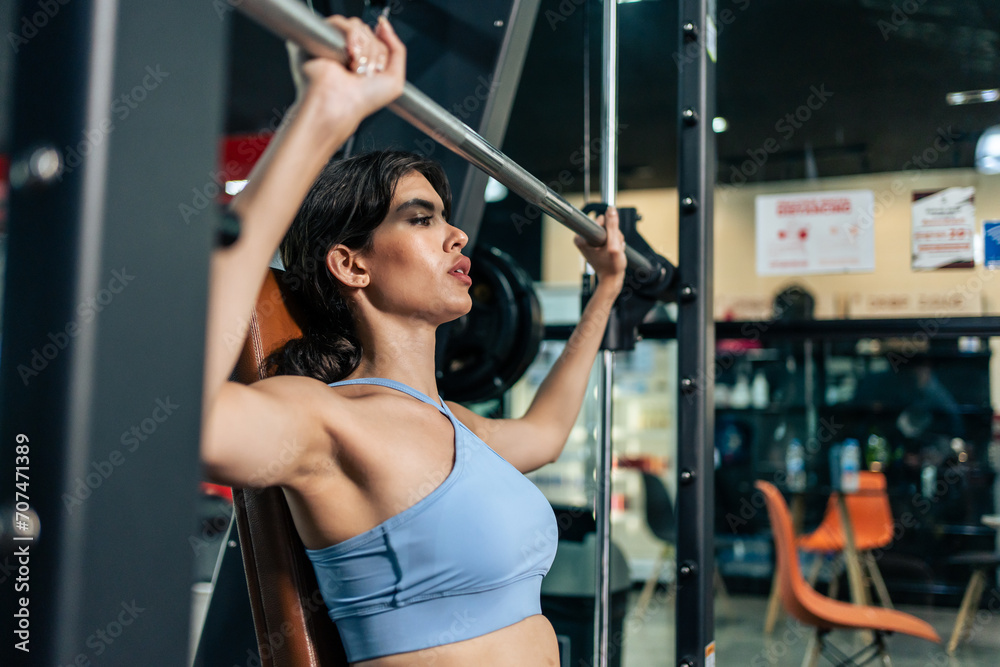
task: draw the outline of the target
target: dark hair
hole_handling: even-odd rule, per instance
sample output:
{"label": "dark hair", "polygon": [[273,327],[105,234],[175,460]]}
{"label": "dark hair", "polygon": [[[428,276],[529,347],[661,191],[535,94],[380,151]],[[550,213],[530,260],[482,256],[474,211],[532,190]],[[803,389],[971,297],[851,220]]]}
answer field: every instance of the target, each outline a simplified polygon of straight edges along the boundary
{"label": "dark hair", "polygon": [[341,292],[342,284],[326,267],[325,258],[329,248],[339,243],[355,250],[370,250],[375,229],[387,217],[398,180],[412,172],[422,173],[442,199],[445,219],[450,219],[451,195],[447,179],[440,165],[415,154],[398,151],[382,150],[329,162],[316,179],[280,246],[280,255],[285,268],[284,281],[304,336],[290,341],[265,359],[265,369],[276,374],[309,376],[329,383],[343,379],[357,367],[363,355],[349,304]]}

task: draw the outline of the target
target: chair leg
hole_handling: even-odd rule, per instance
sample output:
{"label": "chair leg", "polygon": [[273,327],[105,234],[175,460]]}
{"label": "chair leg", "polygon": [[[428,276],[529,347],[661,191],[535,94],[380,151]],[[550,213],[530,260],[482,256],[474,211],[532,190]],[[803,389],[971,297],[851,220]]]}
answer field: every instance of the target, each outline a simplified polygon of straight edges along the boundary
{"label": "chair leg", "polygon": [[818,628],[810,635],[802,665],[802,667],[817,667],[822,647],[822,640]]}
{"label": "chair leg", "polygon": [[973,573],[964,595],[947,649],[948,655],[954,655],[959,643],[966,633],[966,627],[970,618],[975,612],[985,584],[986,576],[986,568],[977,568]]}
{"label": "chair leg", "polygon": [[884,637],[880,635],[877,639],[878,655],[880,656],[883,667],[891,667],[892,662],[884,642]]}
{"label": "chair leg", "polygon": [[882,606],[889,609],[894,609],[886,586],[873,554],[869,551],[865,551],[863,557],[862,562],[868,572],[868,576],[874,587]]}
{"label": "chair leg", "polygon": [[840,567],[842,560],[839,555],[832,560],[831,565],[831,575],[827,595],[833,599],[837,599],[839,591],[839,583]]}
{"label": "chair leg", "polygon": [[775,571],[772,581],[771,591],[769,596],[765,620],[764,633],[766,637],[771,635],[777,622],[780,611],[779,581],[777,571]]}
{"label": "chair leg", "polygon": [[633,611],[633,615],[637,618],[643,618],[649,603],[655,590],[664,563],[670,551],[670,545],[664,545],[664,547],[658,556],[650,576],[645,583],[639,598]]}
{"label": "chair leg", "polygon": [[824,554],[816,552],[814,556],[813,562],[808,575],[807,580],[810,586],[814,588],[824,559]]}

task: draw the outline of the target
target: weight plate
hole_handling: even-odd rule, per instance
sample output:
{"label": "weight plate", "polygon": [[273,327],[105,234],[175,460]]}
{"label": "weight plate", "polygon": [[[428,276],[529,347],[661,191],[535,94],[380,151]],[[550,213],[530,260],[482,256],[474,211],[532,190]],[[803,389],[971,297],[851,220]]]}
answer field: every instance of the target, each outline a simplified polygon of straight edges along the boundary
{"label": "weight plate", "polygon": [[510,388],[523,374],[537,354],[544,332],[540,304],[530,276],[507,254],[495,248],[479,246],[473,251],[470,275],[473,282],[470,292],[473,304],[468,314],[439,329],[439,351],[437,362],[439,392],[448,399],[463,402],[479,402],[497,398]]}

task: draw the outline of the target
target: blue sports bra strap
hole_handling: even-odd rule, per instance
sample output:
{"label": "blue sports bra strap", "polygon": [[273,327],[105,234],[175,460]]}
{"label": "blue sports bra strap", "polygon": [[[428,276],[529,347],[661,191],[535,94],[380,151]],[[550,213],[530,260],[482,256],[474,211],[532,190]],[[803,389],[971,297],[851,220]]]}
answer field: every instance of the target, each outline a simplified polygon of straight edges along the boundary
{"label": "blue sports bra strap", "polygon": [[451,413],[447,406],[432,399],[424,393],[420,392],[401,382],[385,378],[356,378],[358,379],[347,380],[331,383],[327,386],[337,386],[357,384],[368,384],[382,386],[392,388],[403,392],[426,403],[434,405],[443,413],[447,416],[452,417]]}

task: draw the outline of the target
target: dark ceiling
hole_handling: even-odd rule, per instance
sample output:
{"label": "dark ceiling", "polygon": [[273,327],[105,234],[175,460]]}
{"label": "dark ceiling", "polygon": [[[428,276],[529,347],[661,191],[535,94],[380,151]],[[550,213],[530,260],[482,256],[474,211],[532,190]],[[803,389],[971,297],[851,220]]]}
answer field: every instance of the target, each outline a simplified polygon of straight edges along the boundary
{"label": "dark ceiling", "polygon": [[[773,180],[898,170],[933,145],[939,131],[957,139],[929,167],[971,166],[975,141],[985,128],[1000,122],[1000,103],[950,107],[943,100],[948,91],[1000,87],[1000,1],[986,0],[718,0],[719,48],[716,107],[730,128],[718,136],[719,180],[725,184],[741,177],[733,170],[767,146],[777,149],[749,179]],[[583,39],[585,22],[590,23],[593,135],[599,137],[600,1],[542,0],[503,150],[546,182],[568,168],[575,177],[568,190],[583,190],[579,152],[583,145]],[[675,182],[677,2],[665,0],[643,0],[619,5],[620,39],[620,187],[625,188],[664,186]],[[252,131],[267,124],[290,100],[292,93],[282,44],[234,12],[228,127],[229,131]],[[833,95],[798,128],[779,123],[806,103],[815,87]],[[9,48],[0,60],[0,88],[8,87],[12,55]],[[12,4],[4,3],[0,27],[13,20]],[[406,7],[422,0],[393,0],[405,22]],[[341,0],[340,5],[363,7],[362,0]],[[0,130],[7,128],[0,112]]]}
{"label": "dark ceiling", "polygon": [[[993,0],[820,0],[802,1],[720,0],[718,6],[719,40],[717,78],[717,111],[730,125],[718,138],[719,181],[792,179],[909,169],[908,161],[930,149],[939,132],[955,139],[928,167],[971,167],[975,141],[984,128],[1000,122],[1000,103],[950,107],[944,102],[947,91],[1000,87],[1000,3]],[[547,182],[569,168],[574,179],[568,190],[582,191],[584,25],[590,24],[593,137],[599,136],[600,2],[579,6],[569,0],[542,0],[503,149],[514,159]],[[620,188],[666,187],[676,181],[677,2],[664,0],[643,0],[619,5],[620,45]],[[272,109],[286,103],[290,92],[280,43],[240,20],[234,29],[235,55],[229,129],[250,131],[257,117],[270,118]],[[763,167],[736,168],[767,147],[773,150]],[[814,110],[804,106],[816,90],[830,95],[824,103],[813,97]],[[598,164],[593,162],[596,189]]]}
{"label": "dark ceiling", "polygon": [[[935,161],[934,167],[971,166],[974,143],[983,129],[1000,121],[1000,103],[950,107],[944,102],[947,91],[1000,87],[1000,4],[994,0],[823,0],[770,2],[737,0],[719,2],[719,49],[717,75],[717,113],[728,121],[729,130],[718,135],[719,181],[727,184],[756,169],[732,172],[765,146],[777,149],[751,179],[771,180],[899,170],[933,144],[939,130],[960,135],[954,146]],[[648,0],[619,5],[620,43],[619,104],[622,129],[619,165],[622,188],[661,186],[675,183],[677,2]],[[504,146],[511,156],[545,176],[567,167],[567,156],[582,145],[582,16],[573,15],[553,27],[544,15],[560,3],[544,0]],[[600,2],[590,5],[591,45],[600,50]],[[807,102],[814,88],[832,94],[817,110],[798,109]],[[785,116],[797,113],[809,119],[795,127]],[[893,8],[899,6],[918,8],[911,16]]]}

